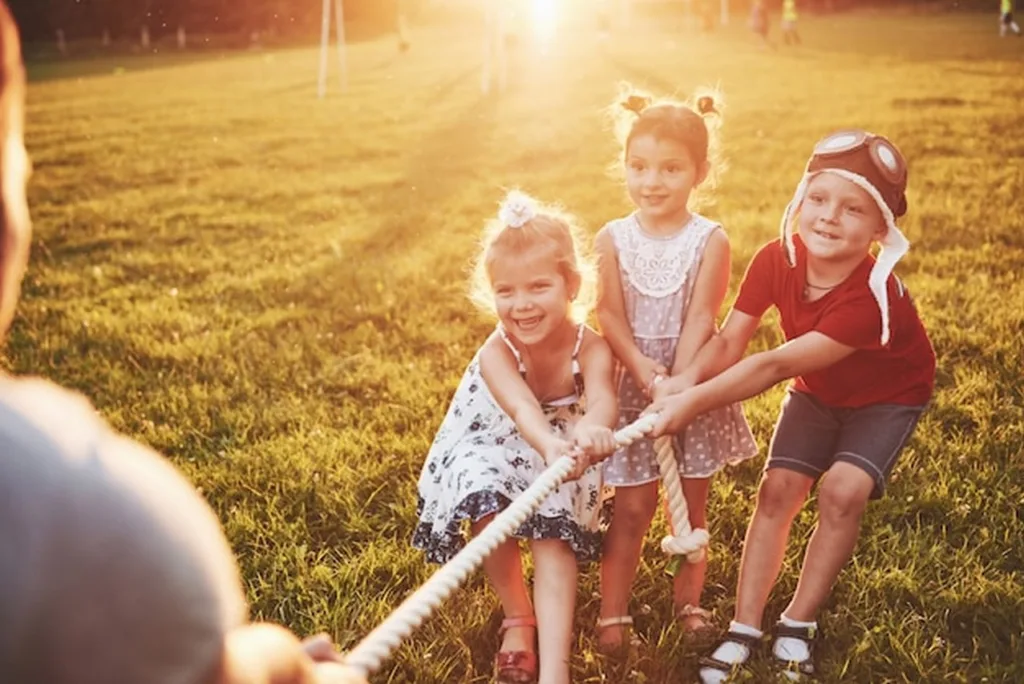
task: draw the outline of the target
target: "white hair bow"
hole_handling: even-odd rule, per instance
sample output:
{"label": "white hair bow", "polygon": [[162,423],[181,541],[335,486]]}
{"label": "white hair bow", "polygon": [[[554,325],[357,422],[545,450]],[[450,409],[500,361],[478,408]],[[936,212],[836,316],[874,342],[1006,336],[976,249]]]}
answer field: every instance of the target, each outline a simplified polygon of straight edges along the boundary
{"label": "white hair bow", "polygon": [[520,228],[536,216],[536,205],[532,198],[518,191],[511,191],[501,205],[498,215],[499,219],[506,225],[512,228]]}

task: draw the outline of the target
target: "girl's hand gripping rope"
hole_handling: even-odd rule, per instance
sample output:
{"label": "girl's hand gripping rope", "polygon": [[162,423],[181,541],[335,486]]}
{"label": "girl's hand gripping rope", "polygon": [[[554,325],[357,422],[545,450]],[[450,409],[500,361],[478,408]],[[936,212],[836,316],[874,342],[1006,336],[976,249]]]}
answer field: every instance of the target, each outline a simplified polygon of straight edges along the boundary
{"label": "girl's hand gripping rope", "polygon": [[614,432],[606,426],[582,423],[577,424],[573,431],[573,443],[575,448],[582,451],[590,465],[600,462],[612,454],[617,448]]}

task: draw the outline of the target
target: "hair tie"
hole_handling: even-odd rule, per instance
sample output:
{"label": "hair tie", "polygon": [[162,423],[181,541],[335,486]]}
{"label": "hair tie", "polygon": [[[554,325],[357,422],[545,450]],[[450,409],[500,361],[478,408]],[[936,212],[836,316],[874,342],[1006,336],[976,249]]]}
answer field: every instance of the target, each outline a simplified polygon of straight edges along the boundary
{"label": "hair tie", "polygon": [[520,229],[537,215],[536,206],[532,198],[519,191],[512,191],[506,197],[499,210],[498,215],[503,224],[511,228]]}
{"label": "hair tie", "polygon": [[639,115],[647,108],[649,107],[652,101],[650,97],[636,94],[628,95],[624,102],[622,102],[622,107],[627,110]]}
{"label": "hair tie", "polygon": [[717,113],[717,110],[715,106],[715,102],[713,97],[709,95],[704,95],[697,98],[696,105],[697,111],[702,115],[713,113]]}

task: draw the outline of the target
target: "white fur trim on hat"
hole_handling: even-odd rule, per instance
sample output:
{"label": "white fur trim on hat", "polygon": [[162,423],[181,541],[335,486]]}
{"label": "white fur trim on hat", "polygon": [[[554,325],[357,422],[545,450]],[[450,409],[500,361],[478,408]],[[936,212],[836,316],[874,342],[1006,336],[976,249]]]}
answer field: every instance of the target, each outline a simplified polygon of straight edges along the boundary
{"label": "white fur trim on hat", "polygon": [[795,266],[796,260],[793,239],[793,221],[795,213],[804,200],[809,182],[816,175],[826,171],[837,175],[854,183],[867,192],[878,205],[888,229],[879,242],[881,247],[869,277],[869,287],[878,305],[881,316],[881,344],[886,345],[890,338],[890,316],[886,283],[896,264],[909,250],[910,243],[897,226],[893,212],[884,201],[877,188],[862,176],[843,169],[833,169],[829,168],[806,174],[799,183],[792,199],[787,206],[783,214],[780,230],[789,266]]}

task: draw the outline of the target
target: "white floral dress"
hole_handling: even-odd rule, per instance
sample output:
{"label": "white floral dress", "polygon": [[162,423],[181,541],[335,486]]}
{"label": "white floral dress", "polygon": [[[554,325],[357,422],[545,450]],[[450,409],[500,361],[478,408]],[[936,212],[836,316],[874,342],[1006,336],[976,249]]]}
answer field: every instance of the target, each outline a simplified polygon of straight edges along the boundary
{"label": "white floral dress", "polygon": [[[635,214],[607,223],[617,254],[627,317],[633,331],[635,342],[641,353],[671,369],[676,349],[708,239],[720,225],[696,214],[676,233],[663,237],[646,234]],[[687,478],[707,478],[726,465],[739,462],[756,454],[757,447],[739,403],[700,415],[675,441],[676,455],[681,475]],[[661,479],[652,440],[639,440],[630,446],[619,450],[604,462],[605,485],[613,486],[633,486]],[[627,372],[620,375],[618,396],[621,427],[637,419],[650,400]]]}
{"label": "white floral dress", "polygon": [[[464,524],[501,511],[531,485],[547,466],[542,456],[525,441],[514,422],[497,403],[481,376],[478,351],[463,375],[447,413],[428,453],[418,484],[418,523],[412,539],[413,546],[423,550],[430,562],[446,563],[466,544]],[[602,484],[600,467],[590,467],[579,479],[562,484],[541,505],[535,514],[526,520],[516,533],[517,537],[527,539],[561,539],[568,543],[580,561],[596,561],[600,550],[599,520]],[[554,431],[567,437],[574,423],[584,414],[583,385],[578,356],[585,327],[580,324],[571,360],[576,388],[575,394],[541,405]],[[498,330],[517,360],[520,372],[525,378],[526,368],[520,355],[499,324]]]}

